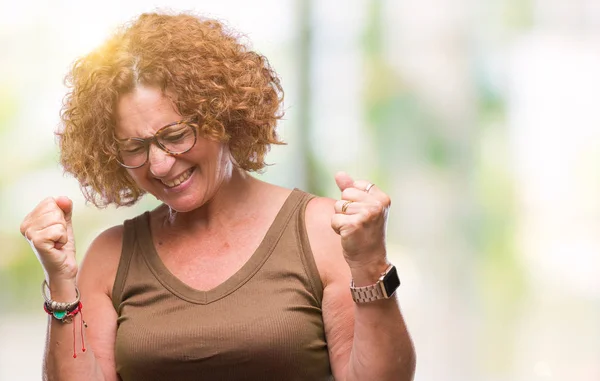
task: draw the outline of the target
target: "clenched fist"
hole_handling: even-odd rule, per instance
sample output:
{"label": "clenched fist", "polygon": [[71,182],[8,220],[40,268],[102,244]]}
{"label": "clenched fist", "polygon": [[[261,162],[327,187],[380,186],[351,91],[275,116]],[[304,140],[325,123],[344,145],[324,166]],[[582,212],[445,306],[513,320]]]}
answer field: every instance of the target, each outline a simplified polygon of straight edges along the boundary
{"label": "clenched fist", "polygon": [[341,192],[341,199],[335,203],[335,213],[332,218],[332,228],[340,235],[345,258],[351,268],[364,266],[379,261],[384,261],[386,254],[385,241],[387,217],[391,202],[389,196],[368,181],[360,180],[354,181],[348,174],[341,172],[336,175],[335,180]]}
{"label": "clenched fist", "polygon": [[25,218],[20,226],[20,230],[32,247],[44,269],[47,279],[74,281],[76,276],[78,267],[75,256],[75,245],[71,219],[73,204],[69,198],[62,196],[55,198],[49,197],[40,202]]}

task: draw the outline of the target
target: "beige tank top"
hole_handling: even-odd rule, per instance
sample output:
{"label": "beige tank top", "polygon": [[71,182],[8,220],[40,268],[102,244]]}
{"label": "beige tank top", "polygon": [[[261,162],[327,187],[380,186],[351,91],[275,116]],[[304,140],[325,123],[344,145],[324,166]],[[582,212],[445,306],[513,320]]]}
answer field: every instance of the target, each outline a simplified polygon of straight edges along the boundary
{"label": "beige tank top", "polygon": [[122,380],[178,380],[332,380],[321,307],[323,288],[310,247],[305,227],[304,213],[306,205],[312,196],[295,189],[285,202],[258,248],[240,270],[214,289],[202,291],[191,288],[174,276],[162,262],[153,245],[149,224],[149,212],[125,222],[123,248],[113,290],[113,303],[118,315],[118,325],[115,349],[117,371]]}

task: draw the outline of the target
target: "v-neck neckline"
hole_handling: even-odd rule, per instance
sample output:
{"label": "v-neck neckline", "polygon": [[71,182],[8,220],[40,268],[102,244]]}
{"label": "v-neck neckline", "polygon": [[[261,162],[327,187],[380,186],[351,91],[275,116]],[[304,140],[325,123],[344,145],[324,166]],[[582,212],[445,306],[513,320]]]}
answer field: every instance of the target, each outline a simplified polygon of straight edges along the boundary
{"label": "v-neck neckline", "polygon": [[166,266],[158,254],[152,238],[150,226],[150,213],[146,212],[134,221],[138,244],[142,251],[142,255],[150,270],[161,284],[171,292],[181,298],[192,303],[201,304],[208,304],[227,296],[248,282],[259,270],[269,257],[281,236],[286,225],[301,201],[303,192],[295,188],[289,195],[283,204],[258,247],[241,268],[223,282],[209,290],[198,290],[188,285],[173,274]]}

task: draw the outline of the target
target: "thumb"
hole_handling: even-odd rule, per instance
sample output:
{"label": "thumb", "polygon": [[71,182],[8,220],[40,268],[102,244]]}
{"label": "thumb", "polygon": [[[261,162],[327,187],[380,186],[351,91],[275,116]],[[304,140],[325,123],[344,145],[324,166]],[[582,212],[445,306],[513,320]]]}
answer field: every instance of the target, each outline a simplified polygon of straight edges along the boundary
{"label": "thumb", "polygon": [[347,188],[353,186],[354,182],[354,180],[345,172],[341,171],[336,173],[335,178],[336,183],[340,190],[343,191]]}
{"label": "thumb", "polygon": [[67,224],[71,224],[71,220],[73,205],[72,200],[65,196],[60,196],[55,198],[55,201],[58,207],[63,211]]}

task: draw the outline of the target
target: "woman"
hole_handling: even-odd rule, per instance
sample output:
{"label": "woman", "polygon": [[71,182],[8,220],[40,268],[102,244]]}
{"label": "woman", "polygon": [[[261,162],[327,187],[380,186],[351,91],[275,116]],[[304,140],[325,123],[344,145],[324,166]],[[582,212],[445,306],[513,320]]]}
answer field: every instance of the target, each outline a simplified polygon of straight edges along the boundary
{"label": "woman", "polygon": [[400,282],[386,257],[385,227],[390,201],[387,195],[368,181],[354,180],[342,172],[335,179],[342,193],[341,200],[326,199],[268,184],[248,175],[265,167],[264,157],[270,145],[282,143],[274,132],[283,96],[279,81],[264,57],[250,51],[217,21],[186,15],[144,14],[97,50],[76,62],[69,77],[70,90],[62,112],[63,130],[59,133],[62,165],[78,179],[87,198],[96,205],[132,205],[146,192],[162,201],[162,206],[101,233],[92,243],[79,268],[76,261],[71,219],[72,203],[67,197],[46,198],[24,220],[20,229],[36,253],[47,275],[43,288],[49,325],[43,373],[49,380],[329,380],[411,380],[416,358],[394,292]]}

